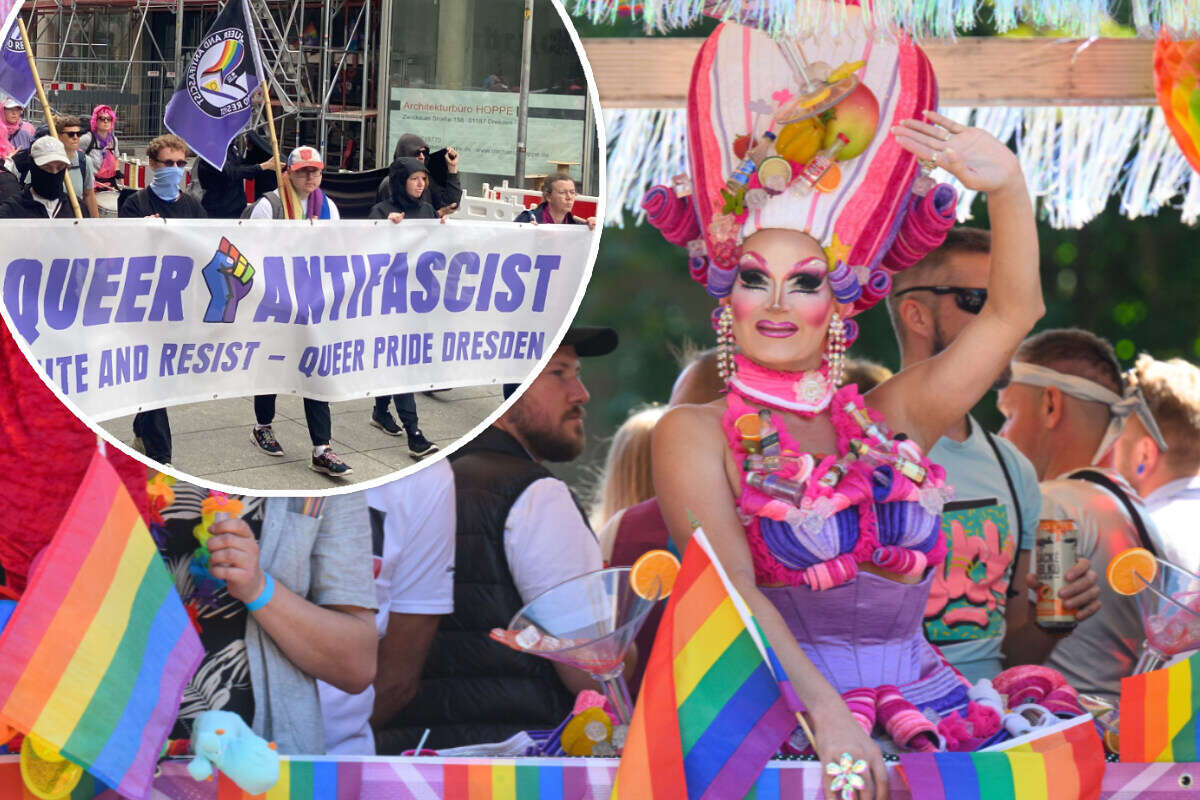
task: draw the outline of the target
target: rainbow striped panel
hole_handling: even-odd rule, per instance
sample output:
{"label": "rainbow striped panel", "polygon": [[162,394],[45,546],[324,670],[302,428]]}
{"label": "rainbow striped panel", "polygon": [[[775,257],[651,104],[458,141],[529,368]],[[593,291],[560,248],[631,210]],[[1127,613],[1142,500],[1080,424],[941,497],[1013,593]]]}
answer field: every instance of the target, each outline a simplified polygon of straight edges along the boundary
{"label": "rainbow striped panel", "polygon": [[771,669],[770,648],[749,611],[724,574],[701,530],[696,531],[686,553],[652,650],[614,786],[613,798],[742,798],[752,789],[765,765],[795,726],[795,718]]}
{"label": "rainbow striped panel", "polygon": [[182,692],[203,656],[203,650],[154,543],[130,496],[108,461],[96,453],[68,511],[32,577],[25,594],[0,639],[0,719],[23,732],[35,732],[97,778],[133,800],[148,797],[156,760],[177,715]]}
{"label": "rainbow striped panel", "polygon": [[1200,706],[1200,652],[1170,667],[1122,679],[1121,694],[1120,759],[1131,762],[1192,762],[1200,760],[1200,735],[1196,723],[1196,713]]}
{"label": "rainbow striped panel", "polygon": [[928,800],[1092,800],[1099,797],[1105,768],[1103,747],[1090,716],[1084,715],[1069,726],[1003,751],[968,753],[922,753],[901,755],[902,772],[913,797]]}

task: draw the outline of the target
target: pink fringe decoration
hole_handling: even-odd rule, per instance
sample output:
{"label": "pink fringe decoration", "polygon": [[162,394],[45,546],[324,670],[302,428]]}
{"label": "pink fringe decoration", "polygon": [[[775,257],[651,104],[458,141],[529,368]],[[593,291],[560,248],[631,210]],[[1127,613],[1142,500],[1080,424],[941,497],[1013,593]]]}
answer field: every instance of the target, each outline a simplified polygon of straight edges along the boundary
{"label": "pink fringe decoration", "polygon": [[954,225],[957,196],[955,190],[949,184],[939,184],[923,197],[913,194],[910,199],[910,206],[893,243],[880,263],[883,268],[893,273],[908,268],[924,257],[942,243],[948,230]]}
{"label": "pink fringe decoration", "polygon": [[994,688],[1005,697],[1009,708],[1028,703],[1040,704],[1045,697],[1054,690],[1067,684],[1066,679],[1054,669],[1041,665],[1022,665],[1002,671],[993,681]]}
{"label": "pink fringe decoration", "polygon": [[851,713],[869,736],[875,727],[876,715],[877,694],[875,689],[866,687],[851,690],[843,694],[842,697]]}
{"label": "pink fringe decoration", "polygon": [[957,752],[970,752],[978,749],[986,740],[999,731],[1001,724],[1001,717],[995,710],[971,701],[964,716],[960,710],[943,718],[937,725],[937,731],[944,738],[946,751]]}
{"label": "pink fringe decoration", "polygon": [[641,205],[646,212],[648,221],[661,232],[668,241],[679,246],[686,246],[688,242],[700,236],[700,230],[690,196],[678,197],[670,187],[658,185],[651,188],[643,198]]}
{"label": "pink fringe decoration", "polygon": [[917,752],[937,752],[939,740],[936,725],[902,697],[897,687],[885,685],[877,688],[877,719],[891,737],[898,747]]}

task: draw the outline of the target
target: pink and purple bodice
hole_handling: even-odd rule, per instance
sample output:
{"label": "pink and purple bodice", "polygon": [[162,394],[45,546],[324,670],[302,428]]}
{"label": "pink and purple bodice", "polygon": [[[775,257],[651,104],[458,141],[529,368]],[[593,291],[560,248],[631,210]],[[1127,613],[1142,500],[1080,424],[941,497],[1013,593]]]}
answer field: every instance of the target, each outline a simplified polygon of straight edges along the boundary
{"label": "pink and purple bodice", "polygon": [[[940,527],[940,510],[946,497],[943,468],[928,461],[912,441],[890,434],[880,414],[866,407],[852,384],[836,391],[829,409],[837,436],[838,455],[815,457],[803,452],[778,415],[749,406],[736,390],[729,392],[723,423],[742,479],[737,508],[743,521],[759,588],[779,611],[794,637],[819,671],[842,695],[854,715],[868,731],[882,732],[901,749],[932,750],[946,745],[936,720],[943,718],[972,719],[981,730],[999,726],[998,715],[994,720],[968,701],[968,684],[923,637],[923,615],[932,580],[931,567],[941,564],[947,551]],[[924,576],[919,583],[903,583],[859,568],[865,561],[897,575]]]}

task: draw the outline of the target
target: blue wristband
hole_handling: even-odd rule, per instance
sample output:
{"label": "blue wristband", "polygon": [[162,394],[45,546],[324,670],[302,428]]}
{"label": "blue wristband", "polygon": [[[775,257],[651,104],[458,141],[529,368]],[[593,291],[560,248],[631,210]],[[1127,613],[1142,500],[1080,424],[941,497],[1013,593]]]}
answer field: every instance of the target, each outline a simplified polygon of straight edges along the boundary
{"label": "blue wristband", "polygon": [[253,600],[245,603],[246,609],[251,612],[259,610],[268,604],[273,597],[275,586],[275,581],[269,573],[264,573],[265,577],[265,581],[263,589],[259,595]]}

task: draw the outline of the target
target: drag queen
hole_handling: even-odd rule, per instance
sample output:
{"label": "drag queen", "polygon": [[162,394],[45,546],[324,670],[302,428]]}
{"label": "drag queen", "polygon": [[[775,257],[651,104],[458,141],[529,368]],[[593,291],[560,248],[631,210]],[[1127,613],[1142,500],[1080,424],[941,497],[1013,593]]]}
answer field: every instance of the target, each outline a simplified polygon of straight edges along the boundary
{"label": "drag queen", "polygon": [[[946,554],[939,524],[944,472],[922,455],[950,423],[966,414],[999,375],[1019,343],[1043,312],[1033,209],[1016,156],[990,135],[937,114],[935,77],[923,53],[908,40],[873,41],[859,28],[834,36],[779,43],[754,29],[727,22],[711,35],[698,56],[690,87],[688,115],[690,175],[671,188],[655,187],[644,201],[651,220],[669,240],[688,247],[692,274],[721,302],[714,319],[728,391],[717,403],[674,408],[656,425],[653,447],[654,482],[664,517],[681,552],[697,519],[732,579],[756,615],[807,711],[821,762],[836,762],[844,752],[869,764],[864,797],[887,795],[881,751],[967,749],[999,728],[999,718],[922,637],[922,618],[933,568]],[[927,177],[932,167],[944,168],[965,186],[986,194],[994,244],[986,305],[951,346],[938,356],[904,371],[860,398],[852,385],[839,387],[842,354],[858,332],[852,316],[886,297],[893,273],[910,266],[939,244],[953,220],[955,192]],[[791,743],[801,751],[809,744],[798,732]]]}

